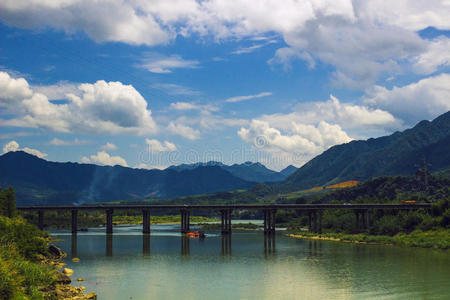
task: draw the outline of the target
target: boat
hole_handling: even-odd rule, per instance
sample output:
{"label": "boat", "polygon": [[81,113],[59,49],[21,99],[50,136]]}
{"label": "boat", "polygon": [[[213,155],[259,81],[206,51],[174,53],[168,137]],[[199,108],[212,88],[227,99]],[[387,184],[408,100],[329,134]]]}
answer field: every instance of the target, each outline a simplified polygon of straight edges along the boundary
{"label": "boat", "polygon": [[187,232],[186,234],[188,237],[197,238],[197,237],[200,238],[204,238],[206,237],[205,233],[201,232]]}

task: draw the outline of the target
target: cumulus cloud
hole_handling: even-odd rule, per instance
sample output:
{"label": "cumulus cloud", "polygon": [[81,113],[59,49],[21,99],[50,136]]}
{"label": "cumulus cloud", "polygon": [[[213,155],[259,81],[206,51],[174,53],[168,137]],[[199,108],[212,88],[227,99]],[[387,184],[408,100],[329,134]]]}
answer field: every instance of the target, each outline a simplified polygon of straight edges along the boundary
{"label": "cumulus cloud", "polygon": [[421,54],[414,59],[414,63],[413,67],[416,72],[422,74],[428,75],[437,71],[439,67],[450,66],[450,39],[446,37],[440,37],[433,40],[428,44],[427,51]]}
{"label": "cumulus cloud", "polygon": [[190,140],[195,140],[199,138],[200,136],[200,131],[198,130],[180,123],[171,121],[167,127],[168,131],[172,133],[173,134],[178,135]]}
{"label": "cumulus cloud", "polygon": [[90,143],[90,141],[86,140],[81,140],[77,138],[75,138],[72,140],[64,140],[56,138],[53,138],[49,143],[50,145],[57,146],[67,146],[78,145],[82,145]]}
{"label": "cumulus cloud", "polygon": [[81,160],[84,163],[90,163],[102,165],[113,166],[118,165],[126,167],[128,167],[126,160],[119,156],[112,156],[106,152],[104,151],[100,151],[102,152],[98,152],[96,155],[92,155],[89,157],[83,156]]}
{"label": "cumulus cloud", "polygon": [[20,148],[19,144],[15,141],[11,141],[4,145],[3,149],[3,153],[18,151],[23,151],[27,153],[31,154],[40,158],[43,158],[47,156],[47,154],[45,153],[40,152],[39,150],[26,147],[22,148]]}
{"label": "cumulus cloud", "polygon": [[55,84],[47,85],[33,85],[32,88],[33,92],[43,94],[50,100],[61,100],[66,99],[68,94],[74,94],[80,96],[81,94],[78,88],[79,84],[74,83],[70,82],[62,81]]}
{"label": "cumulus cloud", "polygon": [[172,143],[167,141],[161,142],[155,139],[148,139],[148,137],[145,141],[149,148],[149,152],[152,153],[166,152],[175,151],[177,150],[176,145]]}
{"label": "cumulus cloud", "polygon": [[290,129],[283,132],[277,128],[271,127],[269,123],[265,121],[254,119],[256,120],[252,120],[248,128],[242,128],[237,132],[240,138],[251,145],[256,149],[269,152],[275,155],[290,156],[292,161],[297,165],[305,162],[309,159],[334,145],[348,142],[352,140],[341,128],[339,125],[333,125],[326,122],[322,121],[316,126],[292,122]]}
{"label": "cumulus cloud", "polygon": [[8,73],[0,71],[0,107],[4,106],[5,107],[16,107],[20,105],[21,100],[32,96],[33,93],[29,86],[28,82],[24,78],[20,78],[16,79],[11,77]]}
{"label": "cumulus cloud", "polygon": [[261,116],[260,119],[268,122],[275,127],[288,130],[291,126],[292,122],[307,124],[318,124],[321,120],[332,124],[337,124],[345,129],[360,130],[390,128],[388,127],[396,128],[400,126],[401,122],[395,118],[392,114],[384,110],[376,108],[371,108],[367,105],[360,105],[341,101],[332,95],[330,95],[330,99],[326,101],[321,101],[300,103],[295,106],[293,112],[286,114],[274,114]]}
{"label": "cumulus cloud", "polygon": [[143,58],[141,63],[138,67],[144,68],[153,73],[160,73],[162,74],[167,73],[171,73],[173,69],[187,68],[188,69],[199,68],[199,62],[195,60],[186,60],[177,55],[166,56],[161,54],[154,53],[150,53]]}
{"label": "cumulus cloud", "polygon": [[117,150],[117,146],[115,144],[108,142],[106,144],[101,146],[101,149],[106,151],[110,151]]}
{"label": "cumulus cloud", "polygon": [[414,83],[400,87],[393,87],[391,90],[381,86],[376,86],[366,91],[365,100],[366,104],[388,110],[395,116],[404,120],[411,125],[423,119],[432,119],[443,113],[447,112],[450,108],[450,74],[445,73],[432,77],[426,78]]}
{"label": "cumulus cloud", "polygon": [[273,94],[270,92],[262,92],[257,94],[251,95],[241,96],[237,96],[226,99],[225,101],[231,103],[244,101],[252,99],[265,97],[270,96]]}
{"label": "cumulus cloud", "polygon": [[[78,95],[71,93],[66,95],[67,103],[61,104],[56,104],[50,101],[46,95],[39,93],[34,93],[28,88],[28,84],[23,78],[17,79],[11,79],[7,73],[1,72],[2,77],[13,84],[0,85],[0,92],[10,103],[13,95],[15,103],[20,109],[20,117],[15,119],[3,120],[4,125],[43,128],[59,132],[73,133],[77,132],[95,134],[140,134],[153,133],[157,131],[157,127],[151,116],[151,112],[147,107],[147,102],[132,85],[125,85],[120,82],[107,82],[100,80],[93,84],[80,84],[77,88]],[[20,89],[15,88],[18,85]]]}
{"label": "cumulus cloud", "polygon": [[64,31],[69,34],[79,31],[84,31],[89,37],[98,42],[111,41],[118,41],[131,44],[143,44],[150,45],[163,44],[169,41],[171,36],[170,32],[161,28],[161,27],[152,15],[140,13],[139,7],[135,5],[135,1],[81,1],[76,0],[54,1],[27,0],[22,1],[7,0],[0,3],[0,17],[4,23],[10,26],[15,26],[23,28],[40,28],[49,27]]}

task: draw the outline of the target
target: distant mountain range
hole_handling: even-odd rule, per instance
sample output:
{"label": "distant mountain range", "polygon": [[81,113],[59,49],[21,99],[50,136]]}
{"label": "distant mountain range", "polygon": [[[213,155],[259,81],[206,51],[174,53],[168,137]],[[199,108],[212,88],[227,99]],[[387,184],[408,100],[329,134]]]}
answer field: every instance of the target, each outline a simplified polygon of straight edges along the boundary
{"label": "distant mountain range", "polygon": [[412,128],[401,132],[396,132],[391,135],[378,138],[372,138],[364,141],[360,140],[332,147],[307,163],[291,175],[279,185],[282,190],[291,191],[332,184],[349,180],[356,180],[363,181],[377,176],[402,175],[413,175],[425,159],[431,172],[450,168],[450,111],[431,121],[422,121]]}
{"label": "distant mountain range", "polygon": [[295,172],[298,168],[291,165],[284,169],[279,172],[274,171],[269,169],[260,163],[258,162],[254,163],[248,161],[241,164],[226,165],[220,162],[214,161],[211,161],[204,163],[201,162],[192,164],[183,164],[169,167],[168,169],[177,170],[177,171],[186,170],[191,170],[199,167],[212,166],[217,166],[229,172],[233,175],[244,180],[254,182],[274,182],[281,181],[285,179],[290,175]]}
{"label": "distant mountain range", "polygon": [[89,164],[50,162],[21,151],[9,152],[0,157],[0,187],[13,186],[16,191],[18,205],[60,204],[85,203],[103,201],[101,202],[129,199],[140,199],[148,197],[167,198],[250,188],[258,182],[269,182],[286,179],[287,175],[270,170],[258,163],[246,163],[229,166],[216,162],[201,163],[189,165],[172,166],[164,170],[157,170],[135,169],[118,166],[101,166]]}

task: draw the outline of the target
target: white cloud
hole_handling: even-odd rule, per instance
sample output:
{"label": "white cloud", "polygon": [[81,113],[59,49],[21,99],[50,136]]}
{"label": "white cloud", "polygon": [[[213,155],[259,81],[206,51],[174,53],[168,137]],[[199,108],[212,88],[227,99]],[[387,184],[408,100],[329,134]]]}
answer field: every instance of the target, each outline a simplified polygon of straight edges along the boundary
{"label": "white cloud", "polygon": [[330,147],[337,144],[346,143],[352,140],[341,128],[339,125],[332,125],[323,121],[319,122],[317,126],[309,125],[293,122],[291,123],[291,127],[283,132],[276,128],[270,126],[269,122],[253,119],[248,128],[241,128],[238,132],[239,137],[247,143],[253,146],[253,148],[271,153],[275,157],[289,157],[291,162],[297,165],[302,164],[316,155],[324,151]]}
{"label": "white cloud", "polygon": [[27,0],[23,1],[6,0],[1,2],[0,7],[0,17],[4,23],[10,26],[15,26],[23,28],[43,28],[48,27],[64,31],[70,35],[78,31],[84,31],[89,37],[98,42],[111,41],[118,41],[131,44],[143,44],[150,45],[163,44],[169,41],[171,37],[170,31],[162,29],[153,16],[149,14],[141,12],[135,1],[87,1],[75,0],[53,1]]}
{"label": "white cloud", "polygon": [[244,101],[252,99],[265,97],[270,96],[273,94],[270,92],[262,92],[257,94],[244,96],[237,96],[226,99],[225,101],[231,103]]}
{"label": "white cloud", "polygon": [[400,87],[393,87],[391,90],[381,86],[375,86],[366,92],[365,99],[365,103],[369,105],[382,108],[387,110],[397,117],[405,120],[408,124],[412,125],[421,120],[426,119],[430,120],[450,110],[450,74],[445,73],[432,77],[426,78],[414,83]]}
{"label": "white cloud", "polygon": [[165,141],[162,143],[159,141],[155,139],[148,139],[148,137],[145,141],[149,148],[149,152],[152,153],[166,152],[175,151],[177,150],[176,145],[172,143],[167,141]]}
{"label": "white cloud", "polygon": [[140,169],[150,169],[148,170],[154,169],[163,170],[169,167],[171,165],[153,165],[142,163],[141,163],[136,166],[133,168]]}
{"label": "white cloud", "polygon": [[185,86],[176,84],[171,84],[165,83],[167,84],[161,83],[151,84],[152,89],[153,88],[162,90],[171,95],[179,95],[196,96],[201,95],[201,92]]}
{"label": "white cloud", "polygon": [[138,67],[144,68],[153,73],[171,73],[175,69],[185,68],[189,69],[198,68],[199,66],[199,62],[195,60],[185,60],[178,55],[165,56],[161,54],[155,53],[149,53],[143,58],[141,63]]}
{"label": "white cloud", "polygon": [[43,94],[50,100],[60,100],[67,99],[67,94],[74,94],[80,97],[81,92],[78,88],[79,84],[63,81],[50,85],[33,85],[32,88],[33,92]]}
{"label": "white cloud", "polygon": [[19,144],[15,141],[11,141],[4,145],[3,149],[3,153],[18,151],[23,151],[27,153],[31,154],[40,158],[43,158],[47,156],[47,154],[45,153],[43,153],[38,150],[26,147],[22,148],[19,147]]}
{"label": "white cloud", "polygon": [[422,74],[428,75],[437,71],[441,67],[450,65],[450,39],[445,37],[440,37],[431,41],[428,45],[427,51],[414,58],[414,63],[413,67],[416,72]]}
{"label": "white cloud", "polygon": [[101,149],[106,151],[110,151],[117,150],[117,146],[115,144],[108,142],[106,144],[101,146]]}
{"label": "white cloud", "polygon": [[119,156],[110,156],[107,152],[103,151],[97,153],[97,155],[92,155],[89,157],[83,156],[81,160],[84,163],[92,163],[102,165],[113,166],[118,165],[126,167],[128,167],[126,160]]}
{"label": "white cloud", "polygon": [[0,71],[0,107],[4,106],[9,107],[15,107],[20,105],[20,101],[26,98],[31,97],[33,93],[29,86],[28,82],[23,78],[18,78],[16,79],[11,77],[8,73]]}
{"label": "white cloud", "polygon": [[[53,1],[29,0],[18,1],[5,0],[0,2],[0,17],[5,25],[26,28],[49,28],[64,31],[69,34],[82,31],[96,41],[117,41],[132,44],[160,45],[172,41],[178,36],[194,36],[199,38],[212,37],[215,41],[248,39],[261,40],[261,36],[277,34],[283,38],[291,53],[285,50],[277,52],[271,63],[280,62],[286,67],[293,58],[305,59],[311,67],[318,60],[335,67],[336,71],[332,81],[337,85],[364,88],[373,84],[379,76],[391,76],[402,71],[401,63],[426,52],[429,42],[419,37],[416,31],[431,26],[441,29],[450,29],[450,5],[449,1],[433,0],[428,1],[412,0],[408,1],[402,0],[387,4],[384,0],[367,1],[363,0],[308,0],[302,1],[286,0],[281,3],[277,0],[266,0],[258,2],[243,0],[230,1],[222,0],[197,1],[191,0],[166,1],[162,0],[147,1],[143,0],[123,1],[89,1],[75,0]],[[174,68],[197,67],[198,61],[185,61],[177,56],[164,58],[161,62],[149,61],[147,67],[151,72],[168,73]],[[260,45],[254,45],[240,51],[246,52],[254,50]]]}
{"label": "white cloud", "polygon": [[318,124],[321,120],[332,124],[337,124],[346,130],[350,129],[354,131],[366,131],[369,129],[375,129],[379,128],[383,129],[389,127],[400,127],[400,122],[394,116],[387,111],[380,109],[351,103],[341,102],[331,94],[330,99],[326,101],[300,103],[295,106],[293,112],[288,114],[280,114],[262,115],[259,119],[266,121],[274,127],[288,130],[291,126],[292,122],[307,124]]}
{"label": "white cloud", "polygon": [[82,145],[90,143],[90,141],[85,140],[81,140],[77,138],[75,138],[72,140],[62,140],[57,138],[53,138],[49,143],[50,145],[57,146],[67,146],[78,145]]}
{"label": "white cloud", "polygon": [[203,105],[187,102],[175,102],[170,104],[170,108],[176,110],[182,110],[180,111],[189,110],[198,110],[213,111],[217,111],[220,109],[219,108],[213,105],[209,104]]}
{"label": "white cloud", "polygon": [[200,136],[200,132],[196,129],[194,129],[190,127],[177,122],[178,123],[171,121],[167,127],[168,131],[172,133],[173,134],[178,135],[190,140],[195,140],[199,138]]}
{"label": "white cloud", "polygon": [[[153,133],[157,131],[157,127],[151,116],[151,112],[147,107],[147,102],[133,86],[125,85],[120,82],[107,82],[100,80],[93,84],[86,83],[78,85],[78,95],[72,94],[67,94],[67,103],[61,104],[52,103],[46,95],[40,93],[18,92],[11,92],[11,85],[0,85],[0,94],[8,95],[16,97],[14,101],[20,107],[19,118],[2,121],[6,126],[14,126],[44,128],[59,132],[76,132],[94,134],[140,134]],[[28,84],[22,77],[19,81],[23,91],[27,91]],[[7,74],[3,74],[3,78],[8,78]]]}

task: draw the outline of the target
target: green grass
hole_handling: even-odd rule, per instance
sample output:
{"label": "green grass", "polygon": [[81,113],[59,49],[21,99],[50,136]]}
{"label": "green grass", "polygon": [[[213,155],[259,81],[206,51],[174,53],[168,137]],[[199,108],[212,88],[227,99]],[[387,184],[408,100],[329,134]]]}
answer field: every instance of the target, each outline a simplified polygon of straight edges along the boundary
{"label": "green grass", "polygon": [[428,231],[416,230],[410,233],[399,233],[393,236],[381,235],[372,235],[363,233],[357,234],[352,234],[328,232],[320,234],[307,232],[297,232],[293,234],[303,238],[333,239],[348,242],[378,244],[386,244],[403,246],[416,247],[442,249],[450,249],[450,229],[437,229]]}
{"label": "green grass", "polygon": [[55,268],[41,263],[39,259],[47,254],[48,235],[19,217],[11,218],[0,216],[0,299],[44,299],[44,293],[40,292],[40,288],[53,286],[55,282]]}

